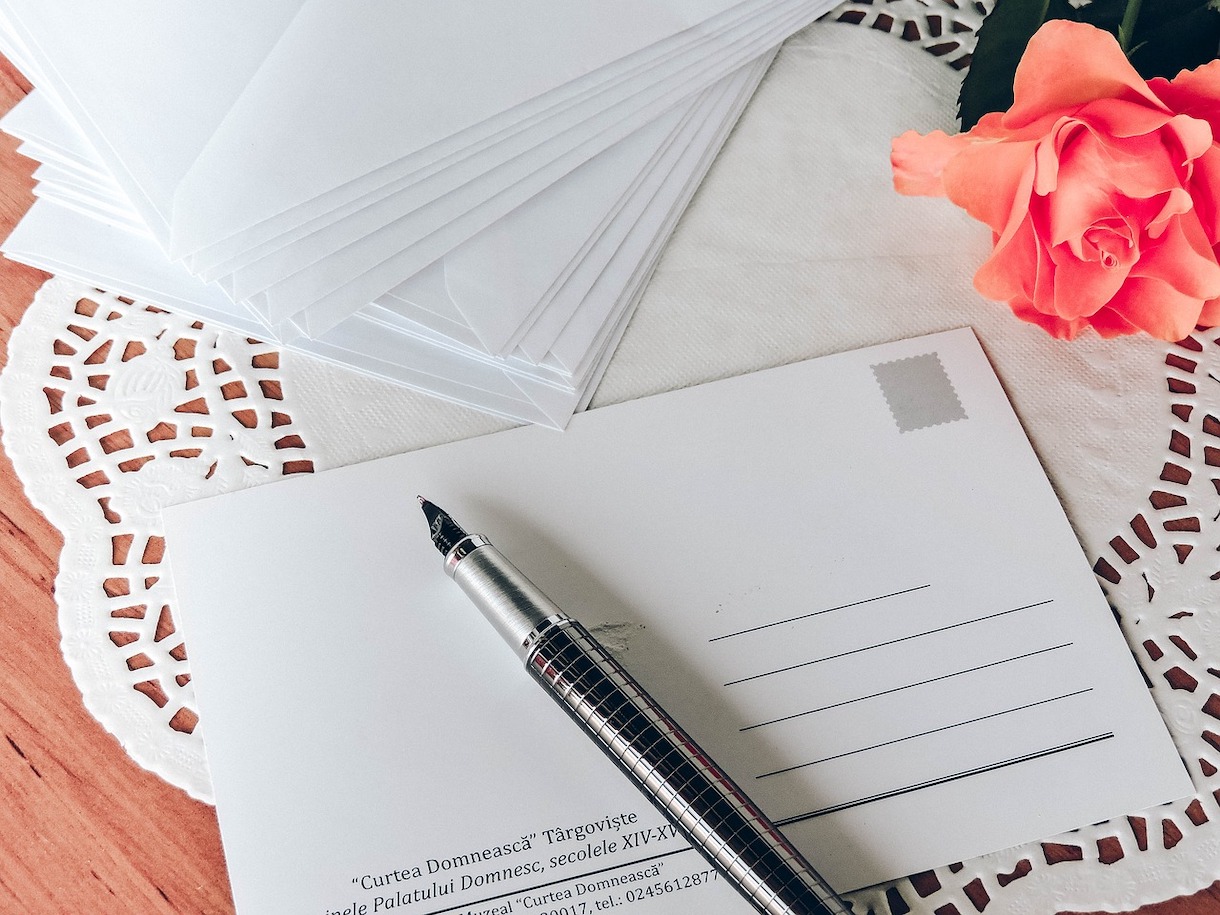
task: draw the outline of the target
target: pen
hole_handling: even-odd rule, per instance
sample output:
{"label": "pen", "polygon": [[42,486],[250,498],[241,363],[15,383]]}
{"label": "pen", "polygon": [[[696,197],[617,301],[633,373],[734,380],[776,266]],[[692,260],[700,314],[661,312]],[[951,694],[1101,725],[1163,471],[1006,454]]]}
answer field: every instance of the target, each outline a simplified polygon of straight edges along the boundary
{"label": "pen", "polygon": [[446,512],[419,496],[434,545],[444,556],[445,570],[514,649],[530,673],[670,821],[757,910],[768,915],[848,915],[850,910],[813,868],[745,794],[608,653],[580,623],[568,617],[481,535],[468,535]]}

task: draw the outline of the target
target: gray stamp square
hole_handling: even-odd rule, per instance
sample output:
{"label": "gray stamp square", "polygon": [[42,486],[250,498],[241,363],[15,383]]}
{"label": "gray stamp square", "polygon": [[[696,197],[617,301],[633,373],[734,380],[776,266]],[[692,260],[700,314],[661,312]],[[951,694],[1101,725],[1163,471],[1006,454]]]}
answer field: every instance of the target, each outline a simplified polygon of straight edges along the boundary
{"label": "gray stamp square", "polygon": [[889,362],[873,365],[872,370],[900,432],[906,432],[965,419],[967,415],[937,354],[933,352]]}

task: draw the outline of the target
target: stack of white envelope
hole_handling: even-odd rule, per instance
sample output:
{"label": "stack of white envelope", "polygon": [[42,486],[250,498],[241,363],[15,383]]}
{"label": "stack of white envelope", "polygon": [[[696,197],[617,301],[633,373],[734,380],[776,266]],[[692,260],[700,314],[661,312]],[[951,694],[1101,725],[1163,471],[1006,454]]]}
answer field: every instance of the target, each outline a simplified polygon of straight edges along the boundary
{"label": "stack of white envelope", "polygon": [[561,0],[445,0],[0,0],[0,48],[37,88],[0,123],[39,163],[35,204],[2,248],[13,259],[512,419],[559,426],[588,401],[670,232],[783,39],[834,5],[831,0],[625,0],[604,6]]}

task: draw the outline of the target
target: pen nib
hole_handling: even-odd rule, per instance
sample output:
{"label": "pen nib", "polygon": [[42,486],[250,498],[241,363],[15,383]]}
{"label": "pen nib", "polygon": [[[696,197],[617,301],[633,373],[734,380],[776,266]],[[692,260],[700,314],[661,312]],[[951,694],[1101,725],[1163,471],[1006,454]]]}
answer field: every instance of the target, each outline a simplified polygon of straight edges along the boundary
{"label": "pen nib", "polygon": [[434,545],[442,555],[447,555],[454,546],[468,535],[444,510],[422,497],[418,496],[421,507],[429,524],[430,536]]}

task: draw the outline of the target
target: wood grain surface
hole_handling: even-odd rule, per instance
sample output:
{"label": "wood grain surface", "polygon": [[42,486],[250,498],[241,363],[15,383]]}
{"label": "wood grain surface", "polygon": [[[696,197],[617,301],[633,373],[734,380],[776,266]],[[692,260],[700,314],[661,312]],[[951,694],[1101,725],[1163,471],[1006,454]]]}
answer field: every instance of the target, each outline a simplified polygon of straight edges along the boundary
{"label": "wood grain surface", "polygon": [[[60,651],[53,585],[62,538],[26,500],[7,457],[0,456],[0,755],[0,912],[20,915],[163,915],[170,913],[221,915],[233,911],[214,811],[135,765],[116,741],[86,711]],[[16,141],[0,134],[0,236],[6,236],[30,204],[33,163],[15,154]],[[0,365],[5,361],[10,334],[46,275],[0,258]],[[1199,894],[1140,909],[1141,915],[1217,915],[1220,911],[1220,882]],[[0,57],[0,112],[5,112],[30,89],[20,75]]]}
{"label": "wood grain surface", "polygon": [[[115,739],[90,716],[62,657],[53,589],[62,538],[27,501],[6,455],[0,458],[0,774],[0,912],[27,915],[156,915],[167,913],[222,915],[233,910],[214,811],[134,764]],[[0,134],[0,235],[6,236],[31,203],[32,163],[15,153],[16,141]],[[0,258],[0,361],[6,359],[10,334],[47,275]],[[0,60],[0,111],[7,112],[29,88],[7,61]]]}

